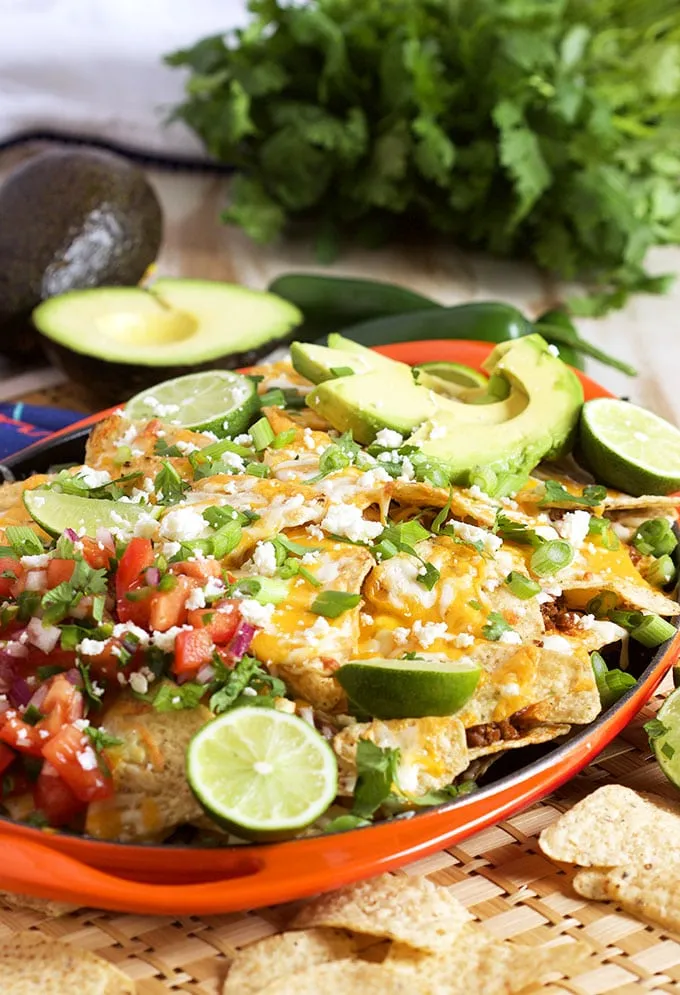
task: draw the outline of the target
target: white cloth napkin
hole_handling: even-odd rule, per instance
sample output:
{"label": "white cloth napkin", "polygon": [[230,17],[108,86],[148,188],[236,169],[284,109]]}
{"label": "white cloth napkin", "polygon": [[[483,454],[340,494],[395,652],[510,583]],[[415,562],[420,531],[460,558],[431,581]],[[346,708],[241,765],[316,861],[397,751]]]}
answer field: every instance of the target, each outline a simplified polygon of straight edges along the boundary
{"label": "white cloth napkin", "polygon": [[161,56],[176,49],[189,47],[200,38],[246,23],[246,0],[0,0],[0,143],[25,134],[40,132],[95,138],[151,154],[184,157],[205,158],[199,141],[182,123],[164,124],[169,109],[181,99],[185,73],[165,66]]}

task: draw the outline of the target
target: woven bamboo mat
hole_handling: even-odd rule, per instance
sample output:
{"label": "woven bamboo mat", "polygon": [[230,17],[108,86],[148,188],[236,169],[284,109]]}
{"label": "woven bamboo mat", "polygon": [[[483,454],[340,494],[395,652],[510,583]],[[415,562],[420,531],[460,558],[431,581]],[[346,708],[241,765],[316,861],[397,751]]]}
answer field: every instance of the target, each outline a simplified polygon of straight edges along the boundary
{"label": "woven bamboo mat", "polygon": [[[588,902],[570,890],[571,874],[555,867],[538,849],[537,837],[540,831],[587,793],[609,781],[674,797],[674,789],[664,778],[650,754],[642,726],[657,709],[663,697],[657,696],[591,766],[546,800],[456,846],[404,867],[396,874],[427,875],[433,882],[447,887],[496,937],[538,946],[565,934],[586,943],[592,951],[591,966],[576,980],[548,986],[542,990],[559,995],[590,995],[680,992],[680,939],[619,911],[613,904]],[[93,951],[111,960],[136,980],[138,995],[166,995],[170,992],[218,995],[231,957],[239,947],[284,929],[294,907],[282,906],[214,917],[155,917],[121,914],[89,909],[50,919],[37,911],[10,909],[0,898],[0,939],[29,928]],[[80,398],[62,387],[34,393],[25,401],[77,407]]]}
{"label": "woven bamboo mat", "polygon": [[[456,846],[412,864],[395,873],[410,875],[424,874],[437,884],[446,886],[495,936],[537,946],[565,934],[585,942],[592,951],[590,968],[576,980],[548,986],[542,990],[565,995],[589,995],[680,992],[680,939],[620,912],[614,905],[585,901],[570,890],[570,874],[560,870],[540,853],[536,839],[540,831],[585,794],[610,780],[672,796],[674,791],[651,758],[642,726],[663,700],[657,696],[593,764],[553,796],[514,817],[476,835]],[[293,908],[284,906],[213,917],[149,917],[83,909],[55,919],[27,910],[11,910],[0,900],[0,940],[19,930],[34,928],[51,938],[61,938],[107,957],[135,979],[139,995],[162,995],[171,992],[217,995],[235,949],[285,928]]]}

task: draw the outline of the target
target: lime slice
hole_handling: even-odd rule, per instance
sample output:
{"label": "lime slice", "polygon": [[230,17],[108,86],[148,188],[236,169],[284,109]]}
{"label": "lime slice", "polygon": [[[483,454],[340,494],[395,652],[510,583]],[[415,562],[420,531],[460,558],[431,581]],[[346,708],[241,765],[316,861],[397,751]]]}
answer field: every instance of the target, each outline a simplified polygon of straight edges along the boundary
{"label": "lime slice", "polygon": [[334,800],[337,790],[337,767],[334,754],[327,742],[303,719],[275,709],[244,706],[224,713],[202,728],[191,741],[187,755],[187,774],[189,783],[199,801],[213,819],[241,837],[257,840],[290,838],[317,819]]}
{"label": "lime slice", "polygon": [[437,661],[394,659],[374,659],[363,661],[353,661],[342,666],[335,672],[335,676],[352,702],[368,715],[383,719],[451,715],[458,711],[473,694],[480,676],[480,667],[472,660]]}
{"label": "lime slice", "polygon": [[488,378],[481,372],[463,364],[447,361],[433,361],[418,364],[414,366],[414,370],[425,372],[444,381],[464,387],[485,386]]}
{"label": "lime slice", "polygon": [[74,495],[66,495],[53,490],[36,489],[23,492],[23,502],[34,521],[46,532],[53,536],[60,536],[68,527],[80,534],[96,537],[97,528],[105,528],[126,535],[133,535],[137,527],[153,527],[153,520],[158,517],[162,509],[158,507],[131,503],[97,499],[90,499]]}
{"label": "lime slice", "polygon": [[127,402],[124,411],[128,419],[141,421],[157,418],[168,424],[197,431],[203,430],[210,431],[221,437],[236,435],[244,431],[260,407],[255,383],[246,376],[226,370],[214,370],[196,373],[165,381],[136,395]]}
{"label": "lime slice", "polygon": [[650,741],[660,767],[666,776],[676,787],[680,787],[680,689],[676,688],[666,699],[663,705],[656,714],[656,718],[662,725],[664,729],[658,733],[650,734]]}
{"label": "lime slice", "polygon": [[599,398],[588,402],[583,406],[580,427],[580,444],[583,458],[596,477],[604,483],[634,495],[666,494],[680,489],[680,431],[668,422],[653,413],[627,402],[612,398]]}

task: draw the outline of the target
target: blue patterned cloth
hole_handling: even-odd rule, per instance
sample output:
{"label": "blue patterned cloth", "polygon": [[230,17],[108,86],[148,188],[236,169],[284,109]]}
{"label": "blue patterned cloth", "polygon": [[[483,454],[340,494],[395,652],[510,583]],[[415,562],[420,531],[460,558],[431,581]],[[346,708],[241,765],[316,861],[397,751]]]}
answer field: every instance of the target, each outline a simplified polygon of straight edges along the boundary
{"label": "blue patterned cloth", "polygon": [[80,412],[17,402],[19,403],[0,403],[0,460],[15,452],[84,417]]}

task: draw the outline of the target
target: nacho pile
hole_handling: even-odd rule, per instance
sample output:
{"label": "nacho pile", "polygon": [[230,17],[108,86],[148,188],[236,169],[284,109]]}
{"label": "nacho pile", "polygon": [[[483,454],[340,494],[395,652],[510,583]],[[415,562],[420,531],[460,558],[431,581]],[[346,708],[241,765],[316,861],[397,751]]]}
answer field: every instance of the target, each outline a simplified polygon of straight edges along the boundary
{"label": "nacho pile", "polygon": [[435,886],[425,878],[394,877],[386,875],[320,897],[306,904],[291,924],[292,930],[251,945],[239,951],[229,970],[221,995],[312,995],[320,992],[363,993],[396,993],[430,995],[511,995],[559,975],[573,977],[585,969],[589,948],[575,941],[540,947],[530,947],[499,940],[486,933],[444,887]]}
{"label": "nacho pile", "polygon": [[[130,423],[119,411],[95,426],[88,442],[85,465],[0,488],[0,542],[4,547],[0,581],[2,757],[7,777],[2,803],[10,817],[122,841],[158,841],[229,837],[207,823],[186,781],[185,750],[195,731],[227,708],[251,704],[293,712],[313,725],[332,745],[340,772],[336,804],[307,833],[354,825],[452,799],[504,752],[562,737],[594,720],[603,705],[590,654],[601,650],[610,668],[627,668],[629,633],[650,615],[675,617],[680,607],[650,571],[654,557],[639,550],[639,527],[650,520],[674,521],[674,499],[629,497],[578,479],[569,467],[541,466],[512,497],[492,498],[479,487],[444,487],[435,467],[404,447],[399,434],[385,429],[368,449],[339,434],[303,404],[308,385],[285,364],[257,368],[261,395],[288,376],[287,407],[263,406],[274,439],[257,450],[249,433],[223,443],[210,434],[179,429],[166,419]],[[336,674],[350,661],[414,660],[421,669],[461,661],[480,670],[472,695],[453,714],[377,717],[349,700]],[[139,506],[139,521],[83,534],[76,527],[51,540],[32,519],[21,499],[29,487],[38,497],[50,491]],[[26,771],[39,768],[37,786]]]}
{"label": "nacho pile", "polygon": [[636,792],[618,784],[604,786],[582,800],[541,833],[540,844],[542,850],[549,858],[579,867],[572,884],[577,893],[589,899],[614,902],[625,911],[676,931],[680,931],[680,863],[677,846],[680,830],[680,804],[650,793]]}

